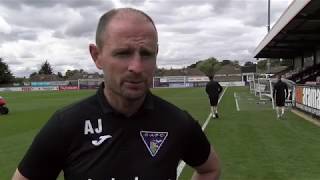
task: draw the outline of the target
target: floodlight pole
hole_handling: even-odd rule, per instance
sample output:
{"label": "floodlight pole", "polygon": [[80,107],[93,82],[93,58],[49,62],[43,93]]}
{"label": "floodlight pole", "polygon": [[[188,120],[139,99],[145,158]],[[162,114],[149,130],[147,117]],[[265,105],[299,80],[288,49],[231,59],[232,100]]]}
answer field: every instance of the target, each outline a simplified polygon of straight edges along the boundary
{"label": "floodlight pole", "polygon": [[269,33],[270,30],[270,0],[268,0],[268,22],[267,29]]}
{"label": "floodlight pole", "polygon": [[[268,21],[267,30],[269,34],[270,31],[270,0],[268,0]],[[270,75],[271,73],[271,65],[270,58],[267,58],[267,70]]]}

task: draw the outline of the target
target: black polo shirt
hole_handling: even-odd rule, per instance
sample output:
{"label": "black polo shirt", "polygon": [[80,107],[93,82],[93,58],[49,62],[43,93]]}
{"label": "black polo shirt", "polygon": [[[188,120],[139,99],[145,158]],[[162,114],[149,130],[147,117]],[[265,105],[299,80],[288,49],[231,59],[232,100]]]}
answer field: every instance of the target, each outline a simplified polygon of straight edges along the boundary
{"label": "black polo shirt", "polygon": [[96,94],[82,101],[56,112],[38,134],[20,164],[18,168],[22,175],[32,180],[48,180],[55,179],[62,169],[66,180],[168,180],[172,180],[176,179],[176,171],[179,161],[183,160],[188,164],[192,166],[199,166],[207,160],[210,150],[210,145],[206,137],[198,123],[186,112],[150,93],[147,94],[145,101],[137,113],[129,117],[124,116],[113,109],[107,101],[104,95],[102,85]]}
{"label": "black polo shirt", "polygon": [[223,89],[222,86],[216,81],[212,80],[208,82],[206,86],[206,92],[209,96],[214,98],[218,98],[220,93],[221,93]]}

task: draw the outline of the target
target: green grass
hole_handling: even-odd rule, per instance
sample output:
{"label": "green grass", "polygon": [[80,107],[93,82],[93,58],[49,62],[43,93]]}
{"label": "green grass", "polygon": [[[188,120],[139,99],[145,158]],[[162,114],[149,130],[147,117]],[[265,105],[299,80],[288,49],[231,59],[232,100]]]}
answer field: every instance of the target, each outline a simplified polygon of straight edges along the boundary
{"label": "green grass", "polygon": [[[246,180],[250,179],[255,180],[315,180],[320,179],[320,128],[291,113],[287,113],[286,120],[277,120],[270,104],[257,104],[257,99],[250,94],[248,89],[242,87],[240,88],[228,88],[219,106],[219,110],[221,118],[217,120],[211,120],[205,131],[213,144],[220,157],[222,165],[222,180]],[[20,161],[35,135],[55,110],[66,105],[79,100],[94,93],[94,91],[65,91],[63,92],[20,92],[0,93],[9,101],[10,114],[6,116],[0,116],[0,180],[10,179],[19,161]],[[209,113],[208,99],[203,88],[189,88],[187,89],[153,89],[154,93],[190,112],[201,124],[205,121]],[[192,172],[191,167],[186,167],[181,175],[180,180],[185,180],[190,179]],[[234,93],[236,93],[240,111],[237,111],[235,103]]]}
{"label": "green grass", "polygon": [[[220,110],[221,118],[210,122],[206,130],[211,142],[213,142],[222,162],[222,179],[231,180],[244,179],[263,180],[313,180],[320,179],[320,132],[319,128],[300,118],[291,113],[287,113],[285,120],[278,120],[270,104],[262,109],[259,104],[253,103],[248,107],[249,103],[244,103],[246,96],[250,96],[246,88],[233,88],[227,90],[220,105]],[[240,111],[236,111],[234,92],[243,96],[240,105]],[[185,175],[182,179],[189,179]],[[251,101],[252,95],[247,101]]]}
{"label": "green grass", "polygon": [[19,92],[1,93],[1,96],[5,97],[8,102],[9,114],[4,116],[0,116],[0,179],[3,180],[10,179],[18,163],[27,149],[35,135],[52,114],[55,111],[59,108],[88,96],[94,93],[94,91],[72,91],[56,92],[52,91],[50,92]]}

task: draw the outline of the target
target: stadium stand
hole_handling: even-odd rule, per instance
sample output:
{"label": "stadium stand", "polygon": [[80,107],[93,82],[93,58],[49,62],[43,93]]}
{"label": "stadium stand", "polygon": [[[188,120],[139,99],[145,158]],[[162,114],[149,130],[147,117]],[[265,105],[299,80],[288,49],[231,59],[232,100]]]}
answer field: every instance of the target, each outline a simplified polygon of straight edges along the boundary
{"label": "stadium stand", "polygon": [[302,0],[304,1],[294,0],[288,7],[254,51],[254,58],[273,58],[292,59],[293,63],[293,69],[282,72],[285,77],[297,83],[293,92],[292,99],[296,99],[294,108],[300,111],[311,114],[318,117],[320,120],[320,106],[318,106],[320,87],[317,83],[317,79],[320,75],[320,35],[319,31],[320,25],[320,1],[316,0]]}

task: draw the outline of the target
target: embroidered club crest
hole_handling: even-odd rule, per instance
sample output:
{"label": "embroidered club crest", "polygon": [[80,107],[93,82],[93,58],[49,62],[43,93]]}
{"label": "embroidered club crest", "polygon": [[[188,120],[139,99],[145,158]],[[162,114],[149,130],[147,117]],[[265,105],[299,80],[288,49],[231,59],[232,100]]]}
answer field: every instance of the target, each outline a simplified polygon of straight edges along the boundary
{"label": "embroidered club crest", "polygon": [[146,146],[152,157],[154,157],[157,153],[168,135],[168,132],[163,132],[145,131],[140,131],[140,134],[144,143]]}

